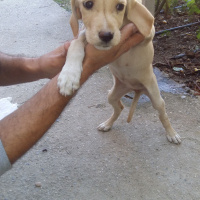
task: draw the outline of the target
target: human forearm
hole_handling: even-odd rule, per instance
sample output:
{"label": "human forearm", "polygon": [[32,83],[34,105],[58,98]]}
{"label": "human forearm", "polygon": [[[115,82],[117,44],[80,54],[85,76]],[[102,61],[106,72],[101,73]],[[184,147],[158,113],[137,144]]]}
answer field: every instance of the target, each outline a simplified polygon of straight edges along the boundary
{"label": "human forearm", "polygon": [[70,98],[63,99],[57,92],[56,79],[54,78],[42,89],[34,96],[24,104],[17,110],[2,120],[0,122],[0,137],[1,139],[9,159],[12,164],[22,155],[36,143],[43,135],[53,123],[59,115],[67,102],[68,102]]}
{"label": "human forearm", "polygon": [[21,83],[26,82],[30,82],[39,79],[41,76],[37,66],[37,59],[35,58],[27,58],[14,56],[10,56],[2,53],[0,53],[0,85],[9,85]]}
{"label": "human forearm", "polygon": [[50,52],[39,57],[33,58],[29,58],[18,56],[11,56],[0,52],[0,86],[3,85],[9,85],[35,81],[39,79],[46,78],[52,78],[59,73],[61,69],[65,62],[68,48],[69,48],[70,43],[66,42],[65,44],[60,46],[56,49]]}
{"label": "human forearm", "polygon": [[[66,106],[73,96],[63,97],[59,92],[57,86],[57,76],[48,82],[49,83],[43,88],[34,96],[24,104],[17,110],[2,120],[0,122],[0,138],[4,146],[6,152],[11,163],[13,163],[19,158],[27,151],[40,139],[56,120],[64,108]],[[86,81],[92,72],[88,72],[88,68],[85,66],[81,78],[81,85]]]}

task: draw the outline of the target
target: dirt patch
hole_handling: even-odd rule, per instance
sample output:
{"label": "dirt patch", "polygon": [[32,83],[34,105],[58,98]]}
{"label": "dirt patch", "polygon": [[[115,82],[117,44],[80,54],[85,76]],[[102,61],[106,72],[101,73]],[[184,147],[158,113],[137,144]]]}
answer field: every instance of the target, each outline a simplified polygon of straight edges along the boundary
{"label": "dirt patch", "polygon": [[195,95],[200,95],[200,40],[197,39],[197,33],[200,29],[200,15],[189,15],[185,10],[181,9],[177,9],[171,14],[167,16],[161,13],[156,19],[155,22],[156,32],[192,23],[199,22],[199,24],[193,25],[175,30],[171,31],[167,31],[161,34],[157,34],[154,39],[155,55],[154,66],[167,73],[169,77],[193,90]]}

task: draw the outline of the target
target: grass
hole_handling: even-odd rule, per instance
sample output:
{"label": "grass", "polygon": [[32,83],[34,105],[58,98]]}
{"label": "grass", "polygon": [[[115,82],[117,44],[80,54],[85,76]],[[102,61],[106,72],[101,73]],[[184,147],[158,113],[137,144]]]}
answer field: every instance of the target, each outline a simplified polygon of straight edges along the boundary
{"label": "grass", "polygon": [[70,0],[53,0],[57,3],[62,7],[68,11],[72,10],[71,9],[70,2]]}

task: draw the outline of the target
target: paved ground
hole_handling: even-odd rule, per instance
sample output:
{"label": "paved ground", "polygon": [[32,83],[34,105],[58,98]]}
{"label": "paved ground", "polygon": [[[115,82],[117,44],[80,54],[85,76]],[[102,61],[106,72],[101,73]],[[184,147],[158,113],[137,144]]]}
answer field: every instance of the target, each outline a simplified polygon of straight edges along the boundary
{"label": "paved ground", "polygon": [[[130,101],[123,99],[126,107],[113,129],[108,133],[98,132],[96,128],[98,124],[106,119],[113,112],[107,101],[107,91],[112,85],[112,79],[107,67],[97,73],[86,83],[45,136],[23,157],[14,165],[13,169],[0,178],[0,200],[28,200],[108,200],[112,199],[119,200],[196,200],[200,199],[200,155],[200,108],[199,99],[186,95],[180,90],[175,89],[176,85],[169,84],[170,90],[166,86],[169,80],[158,75],[160,82],[160,87],[164,89],[162,95],[166,101],[167,109],[173,126],[182,137],[183,142],[179,146],[168,143],[164,135],[164,130],[155,111],[148,100],[144,99],[139,102],[134,118],[130,124],[126,123]],[[0,0],[0,50],[12,54],[24,54],[34,56],[40,55],[53,49],[72,37],[68,22],[70,14],[61,8],[51,0]],[[0,88],[0,98],[7,97],[13,97],[13,101],[21,105],[42,87],[48,80],[43,80],[32,83]],[[41,187],[36,187],[35,182],[41,182]]]}

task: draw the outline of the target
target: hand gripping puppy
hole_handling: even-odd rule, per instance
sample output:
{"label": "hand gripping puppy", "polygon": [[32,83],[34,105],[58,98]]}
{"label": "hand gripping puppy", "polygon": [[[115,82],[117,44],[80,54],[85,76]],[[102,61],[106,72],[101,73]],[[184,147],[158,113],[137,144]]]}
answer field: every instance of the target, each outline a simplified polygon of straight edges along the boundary
{"label": "hand gripping puppy", "polygon": [[155,75],[153,71],[152,63],[154,52],[152,41],[155,33],[154,26],[154,19],[150,12],[145,7],[140,0],[71,0],[72,10],[72,15],[70,21],[74,36],[77,36],[79,31],[78,20],[81,19],[84,24],[85,30],[80,33],[78,39],[73,40],[68,51],[66,63],[61,72],[58,79],[58,85],[60,89],[60,93],[64,95],[71,95],[74,90],[78,89],[82,68],[82,63],[84,56],[84,47],[87,42],[93,45],[98,49],[108,49],[118,44],[120,40],[120,29],[125,25],[131,22],[134,23],[140,33],[145,36],[145,40],[136,46],[132,48],[115,61],[109,65],[111,71],[113,75],[114,84],[108,96],[108,101],[113,107],[114,111],[111,117],[103,123],[99,125],[98,130],[102,131],[106,131],[110,130],[113,124],[117,119],[123,109],[123,106],[120,100],[122,96],[129,92],[134,91],[135,93],[134,99],[132,103],[127,121],[130,122],[132,118],[135,108],[141,94],[147,95],[150,99],[154,108],[158,111],[160,120],[162,123],[166,131],[166,135],[169,141],[177,144],[181,143],[180,137],[173,128],[172,128],[165,109],[165,103],[160,94]]}

